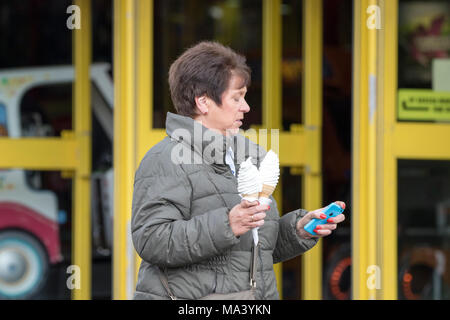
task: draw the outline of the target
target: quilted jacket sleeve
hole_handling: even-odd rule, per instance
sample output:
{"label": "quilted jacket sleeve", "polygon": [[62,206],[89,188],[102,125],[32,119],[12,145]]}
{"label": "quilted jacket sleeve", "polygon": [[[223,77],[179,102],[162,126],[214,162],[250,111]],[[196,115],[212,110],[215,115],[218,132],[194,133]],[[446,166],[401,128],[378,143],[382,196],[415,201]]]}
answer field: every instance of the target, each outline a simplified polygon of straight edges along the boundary
{"label": "quilted jacket sleeve", "polygon": [[137,179],[134,186],[131,229],[133,242],[136,250],[142,259],[152,264],[162,267],[178,267],[199,262],[219,254],[239,242],[232,231],[229,222],[228,216],[229,210],[225,207],[216,209],[191,218],[190,214],[191,186],[185,173],[181,169],[173,173],[161,173]]}
{"label": "quilted jacket sleeve", "polygon": [[275,249],[273,255],[274,263],[282,262],[293,258],[305,252],[313,247],[317,242],[319,238],[303,239],[298,236],[296,230],[296,224],[308,211],[302,209],[298,209],[282,216],[279,221],[279,231]]}

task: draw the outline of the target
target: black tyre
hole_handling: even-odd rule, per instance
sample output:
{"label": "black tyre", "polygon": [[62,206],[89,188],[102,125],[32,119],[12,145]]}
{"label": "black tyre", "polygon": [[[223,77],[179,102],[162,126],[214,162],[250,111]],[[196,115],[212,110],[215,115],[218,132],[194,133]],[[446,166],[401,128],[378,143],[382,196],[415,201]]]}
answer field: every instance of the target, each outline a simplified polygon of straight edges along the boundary
{"label": "black tyre", "polygon": [[351,251],[351,247],[349,243],[344,243],[335,251],[327,264],[327,267],[325,271],[324,291],[324,298],[331,300],[347,300],[351,299],[351,268],[352,264]]}

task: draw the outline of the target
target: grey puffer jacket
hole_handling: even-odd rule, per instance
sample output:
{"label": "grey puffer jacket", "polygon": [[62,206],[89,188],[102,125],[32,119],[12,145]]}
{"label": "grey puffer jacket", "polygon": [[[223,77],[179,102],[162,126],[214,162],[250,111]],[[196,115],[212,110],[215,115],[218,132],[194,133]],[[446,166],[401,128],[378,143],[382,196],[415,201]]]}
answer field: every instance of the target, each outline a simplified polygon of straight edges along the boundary
{"label": "grey puffer jacket", "polygon": [[[250,289],[250,258],[253,239],[250,231],[239,237],[235,236],[230,226],[228,215],[231,209],[242,201],[237,189],[237,180],[224,160],[225,151],[230,145],[234,149],[236,171],[245,159],[251,156],[257,166],[266,153],[262,148],[241,135],[227,138],[206,128],[189,117],[168,113],[166,124],[167,137],[148,151],[136,172],[134,186],[131,229],[133,242],[136,250],[142,259],[134,299],[170,299],[160,280],[160,270],[166,267],[170,288],[176,297],[182,299],[197,299],[212,293],[230,293]],[[280,216],[274,198],[264,224],[259,230],[259,256],[256,266],[256,299],[279,299],[273,265],[292,258],[312,248],[317,243],[316,239],[305,240],[298,237],[295,230],[296,222],[308,212],[300,209]]]}

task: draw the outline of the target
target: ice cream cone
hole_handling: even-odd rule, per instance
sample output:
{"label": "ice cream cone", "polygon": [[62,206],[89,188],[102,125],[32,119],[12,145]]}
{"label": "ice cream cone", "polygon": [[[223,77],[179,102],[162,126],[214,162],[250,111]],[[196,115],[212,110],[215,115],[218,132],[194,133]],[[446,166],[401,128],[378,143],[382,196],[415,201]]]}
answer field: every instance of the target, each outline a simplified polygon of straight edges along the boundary
{"label": "ice cream cone", "polygon": [[259,193],[255,193],[251,194],[243,194],[243,198],[253,198],[258,199]]}
{"label": "ice cream cone", "polygon": [[260,192],[258,197],[261,198],[269,198],[270,196],[273,192],[275,190],[275,186],[267,185],[268,184],[263,184],[262,189],[262,191]]}

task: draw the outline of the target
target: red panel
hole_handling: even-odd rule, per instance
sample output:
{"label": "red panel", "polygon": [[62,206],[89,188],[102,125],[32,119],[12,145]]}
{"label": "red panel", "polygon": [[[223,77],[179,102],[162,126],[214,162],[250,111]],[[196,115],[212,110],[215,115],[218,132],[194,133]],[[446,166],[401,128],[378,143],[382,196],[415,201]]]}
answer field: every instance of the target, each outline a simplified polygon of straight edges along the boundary
{"label": "red panel", "polygon": [[16,229],[22,229],[32,234],[42,242],[47,250],[49,257],[51,263],[56,263],[62,261],[61,248],[59,234],[59,228],[58,223],[47,218],[26,206],[12,202],[0,202],[0,230],[13,228]]}

